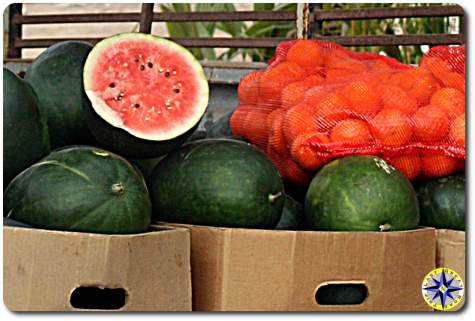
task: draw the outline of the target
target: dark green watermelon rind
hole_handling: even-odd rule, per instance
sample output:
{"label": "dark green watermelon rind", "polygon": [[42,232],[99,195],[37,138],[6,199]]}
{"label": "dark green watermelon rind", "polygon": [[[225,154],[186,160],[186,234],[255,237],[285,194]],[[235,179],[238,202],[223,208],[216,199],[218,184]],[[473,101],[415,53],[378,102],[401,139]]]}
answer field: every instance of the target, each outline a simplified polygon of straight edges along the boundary
{"label": "dark green watermelon rind", "polygon": [[183,144],[193,133],[198,126],[197,125],[185,133],[178,137],[167,141],[151,141],[138,138],[131,135],[124,130],[110,125],[104,120],[90,107],[85,107],[84,112],[89,126],[94,135],[104,148],[106,148],[126,157],[139,158],[151,158],[164,155],[177,148]]}
{"label": "dark green watermelon rind", "polygon": [[230,124],[230,120],[235,110],[234,109],[227,112],[214,122],[214,123],[207,131],[207,138],[231,138],[238,139],[237,137],[233,135]]}
{"label": "dark green watermelon rind", "polygon": [[275,228],[277,230],[302,230],[305,226],[305,216],[304,212],[303,205],[299,203],[288,195],[286,195],[285,199],[285,203],[282,212],[282,214]]}
{"label": "dark green watermelon rind", "polygon": [[78,41],[64,41],[50,47],[38,56],[31,64],[27,70],[25,79],[32,87],[38,98],[40,111],[46,116],[52,148],[76,144],[91,144],[95,142],[87,126],[83,110],[84,106],[91,105],[84,91],[82,82],[83,68],[86,58],[92,48],[90,44]]}
{"label": "dark green watermelon rind", "polygon": [[[149,227],[151,219],[151,203],[147,187],[143,178],[126,160],[117,155],[94,147],[84,146],[73,146],[55,151],[17,176],[6,189],[4,196],[4,215],[9,218],[41,228],[57,230],[113,234],[143,233]],[[114,193],[111,187],[119,181],[124,187],[123,193]]]}
{"label": "dark green watermelon rind", "polygon": [[244,142],[226,139],[207,139],[188,143],[178,150],[171,153],[159,163],[152,174],[150,186],[155,217],[157,221],[215,226],[254,228],[274,228],[281,214],[284,203],[283,190],[283,185],[277,170],[264,154],[254,147]]}
{"label": "dark green watermelon rind", "polygon": [[421,225],[438,228],[462,230],[465,230],[465,213],[466,209],[465,186],[465,177],[462,175],[455,175],[437,179],[423,184],[419,187],[417,192],[420,206],[421,218]]}
{"label": "dark green watermelon rind", "polygon": [[50,147],[48,129],[44,115],[40,112],[38,100],[31,86],[8,69],[4,68],[3,73],[3,131],[4,135],[3,139],[4,183],[4,187],[18,174],[26,168],[49,153]]}
{"label": "dark green watermelon rind", "polygon": [[410,182],[398,171],[381,159],[371,156],[351,156],[335,160],[323,167],[312,180],[306,197],[305,210],[307,221],[311,228],[319,230],[354,231],[376,231],[389,229],[393,231],[415,229],[419,224],[419,209],[416,194]]}

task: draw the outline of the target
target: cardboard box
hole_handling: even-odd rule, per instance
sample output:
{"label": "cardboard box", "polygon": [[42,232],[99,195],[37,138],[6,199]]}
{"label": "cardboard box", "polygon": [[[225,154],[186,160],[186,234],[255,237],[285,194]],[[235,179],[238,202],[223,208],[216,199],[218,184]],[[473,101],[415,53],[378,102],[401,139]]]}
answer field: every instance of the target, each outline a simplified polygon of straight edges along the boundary
{"label": "cardboard box", "polygon": [[[465,275],[465,232],[463,231],[444,229],[436,230],[437,242],[437,246],[436,263],[437,267],[446,267],[451,269],[458,273],[461,276],[465,286],[467,286]],[[464,300],[452,310],[455,311],[461,309],[466,301]]]}
{"label": "cardboard box", "polygon": [[181,228],[163,228],[140,234],[122,235],[109,235],[55,231],[4,226],[4,258],[4,303],[11,311],[82,311],[98,310],[139,311],[191,311],[191,293],[190,248],[189,231]]}
{"label": "cardboard box", "polygon": [[[191,253],[193,296],[193,310],[216,311],[433,311],[423,300],[421,289],[423,278],[435,265],[435,230],[430,228],[398,232],[359,232],[283,231],[206,227],[188,225],[191,231]],[[317,289],[328,283],[361,283],[367,286],[368,295],[361,305],[321,305],[316,303],[315,297]],[[177,224],[173,226],[188,226]]]}

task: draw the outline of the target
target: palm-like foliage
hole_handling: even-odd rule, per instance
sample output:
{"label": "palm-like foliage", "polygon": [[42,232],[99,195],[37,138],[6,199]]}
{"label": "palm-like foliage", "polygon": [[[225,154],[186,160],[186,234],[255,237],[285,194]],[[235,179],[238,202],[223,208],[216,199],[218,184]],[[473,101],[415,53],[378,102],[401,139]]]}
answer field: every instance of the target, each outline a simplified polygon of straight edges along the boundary
{"label": "palm-like foliage", "polygon": [[[339,21],[324,22],[321,27],[321,35],[344,35],[348,36],[367,35],[402,34],[417,34],[448,33],[451,27],[448,18],[440,17],[432,18],[409,18]],[[283,38],[291,38],[296,36],[295,23],[287,21],[280,22],[270,21],[257,21],[252,23],[236,22],[167,22],[167,28],[170,36],[178,38],[183,37],[213,37],[218,29],[231,37],[238,38],[266,38],[270,37]],[[198,59],[209,60],[229,60],[239,56],[244,60],[259,61],[266,61],[272,57],[274,50],[261,48],[231,48],[217,56],[215,48],[191,48],[192,51]],[[405,63],[418,64],[423,55],[422,46],[379,46],[377,47],[360,47],[351,49],[359,51],[367,51],[381,53],[394,57]],[[198,3],[194,4],[184,3],[175,3],[171,4],[160,4],[161,10],[165,12],[183,12],[200,11],[204,12],[221,11],[236,11],[235,5],[231,3]],[[337,9],[424,6],[436,5],[435,4],[373,3],[360,4],[354,3],[346,4],[323,3],[323,9],[328,10]],[[257,3],[252,6],[254,11],[269,11],[296,10],[296,3],[277,4],[271,3]]]}

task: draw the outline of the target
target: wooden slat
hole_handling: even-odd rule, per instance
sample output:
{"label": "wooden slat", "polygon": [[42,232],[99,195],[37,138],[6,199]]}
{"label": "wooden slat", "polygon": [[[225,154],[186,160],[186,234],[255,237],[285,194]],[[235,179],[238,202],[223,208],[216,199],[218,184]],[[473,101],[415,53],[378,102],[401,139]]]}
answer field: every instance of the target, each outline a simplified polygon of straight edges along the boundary
{"label": "wooden slat", "polygon": [[[153,21],[158,22],[186,22],[209,21],[293,21],[296,17],[295,11],[238,11],[236,12],[177,12],[153,13]],[[141,13],[108,13],[106,14],[75,14],[53,15],[29,15],[18,16],[13,19],[13,23],[18,24],[40,24],[63,23],[75,23],[130,22],[136,22],[140,20]]]}
{"label": "wooden slat", "polygon": [[[229,48],[274,48],[282,41],[290,39],[280,38],[254,38],[256,39],[248,38],[173,38],[172,40],[186,47]],[[45,39],[21,39],[17,38],[14,45],[18,48],[33,48],[48,47],[58,42],[70,40],[83,41],[95,44],[103,38],[67,38]]]}
{"label": "wooden slat", "polygon": [[153,12],[154,4],[152,3],[144,3],[146,4],[142,4],[140,22],[139,31],[143,33],[151,33],[152,25]]}
{"label": "wooden slat", "polygon": [[22,4],[11,4],[8,8],[8,26],[7,53],[8,57],[17,58],[21,58],[21,49],[15,46],[15,39],[22,37],[22,30],[21,26],[17,25],[12,22],[15,17],[21,16],[22,12]]}
{"label": "wooden slat", "polygon": [[348,20],[362,20],[375,19],[396,18],[419,17],[437,17],[460,16],[464,16],[464,11],[462,7],[458,5],[447,5],[443,6],[416,7],[378,8],[356,9],[338,9],[328,10],[318,9],[313,11],[313,21]]}
{"label": "wooden slat", "polygon": [[[423,44],[430,45],[438,45],[461,44],[466,43],[463,34],[431,34],[429,35],[399,35],[363,36],[322,36],[314,38],[325,41],[333,41],[345,46],[372,46],[395,45],[419,45]],[[172,40],[186,47],[231,48],[275,48],[280,42],[292,39],[280,38],[173,38]],[[18,48],[38,48],[50,46],[57,42],[69,40],[85,41],[94,44],[101,40],[101,38],[85,38],[51,39],[22,39],[16,38],[14,44]]]}
{"label": "wooden slat", "polygon": [[[458,5],[447,5],[445,6],[390,8],[346,9],[340,9],[328,10],[318,9],[314,11],[313,18],[315,21],[375,19],[410,17],[429,17],[452,16],[464,16],[464,9]],[[235,12],[157,12],[153,13],[153,21],[187,22],[204,21],[292,21],[296,19],[296,13],[293,11],[239,11]],[[17,24],[36,24],[69,23],[108,22],[136,22],[140,20],[141,13],[101,13],[99,14],[75,14],[53,15],[27,15],[17,16],[12,19],[12,23]]]}
{"label": "wooden slat", "polygon": [[13,23],[18,24],[42,24],[65,23],[75,23],[116,22],[138,22],[140,19],[141,13],[101,13],[99,14],[75,14],[53,15],[26,15],[18,16],[13,18]]}
{"label": "wooden slat", "polygon": [[425,35],[390,35],[368,36],[317,36],[312,39],[336,42],[344,46],[374,46],[397,45],[440,45],[461,44],[465,43],[464,35],[460,34],[429,34]]}

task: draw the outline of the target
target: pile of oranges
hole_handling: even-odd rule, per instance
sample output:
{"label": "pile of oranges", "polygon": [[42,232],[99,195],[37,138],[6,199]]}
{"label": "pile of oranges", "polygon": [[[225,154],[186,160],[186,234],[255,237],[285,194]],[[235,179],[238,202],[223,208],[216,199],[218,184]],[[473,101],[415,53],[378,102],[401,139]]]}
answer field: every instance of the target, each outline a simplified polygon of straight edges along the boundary
{"label": "pile of oranges", "polygon": [[334,158],[354,154],[368,154],[382,157],[412,180],[445,176],[463,169],[465,154],[465,47],[435,47],[425,55],[419,67],[404,65],[391,58],[373,54],[352,52],[336,44],[311,40],[299,40],[281,43],[267,69],[251,73],[241,79],[238,90],[239,104],[231,119],[231,127],[234,134],[245,138],[265,152],[279,170],[284,179],[307,185],[315,171]]}

